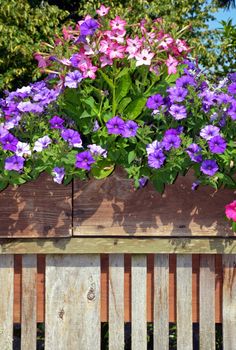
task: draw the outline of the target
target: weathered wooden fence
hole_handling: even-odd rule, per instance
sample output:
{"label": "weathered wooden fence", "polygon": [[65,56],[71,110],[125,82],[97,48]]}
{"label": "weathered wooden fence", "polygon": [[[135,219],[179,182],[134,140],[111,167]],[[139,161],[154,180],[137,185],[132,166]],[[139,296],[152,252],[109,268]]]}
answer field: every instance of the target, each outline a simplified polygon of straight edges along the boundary
{"label": "weathered wooden fence", "polygon": [[153,322],[154,327],[153,338],[154,350],[169,350],[169,322],[177,322],[177,350],[193,350],[193,322],[199,322],[200,350],[215,350],[215,323],[223,322],[223,350],[235,350],[236,338],[236,241],[223,238],[122,238],[75,237],[55,239],[2,240],[0,247],[0,350],[12,350],[13,322],[21,322],[21,350],[36,350],[36,322],[45,322],[45,350],[80,350],[101,349],[101,322],[109,322],[109,349],[115,350],[124,349],[124,322],[131,322],[132,350],[147,350],[147,322]]}

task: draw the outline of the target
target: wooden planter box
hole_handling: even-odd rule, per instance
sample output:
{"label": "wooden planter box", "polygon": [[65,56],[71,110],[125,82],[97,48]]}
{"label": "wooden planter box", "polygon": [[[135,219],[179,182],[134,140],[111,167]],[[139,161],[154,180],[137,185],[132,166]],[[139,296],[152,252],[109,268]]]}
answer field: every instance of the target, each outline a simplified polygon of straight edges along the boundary
{"label": "wooden planter box", "polygon": [[53,182],[51,178],[45,174],[41,175],[39,179],[16,188],[10,187],[0,193],[0,237],[17,238],[42,237],[99,236],[185,236],[233,236],[229,223],[224,218],[224,206],[235,198],[236,191],[228,189],[216,191],[214,189],[200,186],[198,190],[192,192],[191,187],[194,178],[191,173],[184,177],[179,177],[174,185],[168,185],[163,195],[158,194],[150,183],[145,189],[135,190],[132,185],[132,181],[127,179],[122,172],[115,172],[112,176],[103,180],[75,181],[67,186],[59,185]]}

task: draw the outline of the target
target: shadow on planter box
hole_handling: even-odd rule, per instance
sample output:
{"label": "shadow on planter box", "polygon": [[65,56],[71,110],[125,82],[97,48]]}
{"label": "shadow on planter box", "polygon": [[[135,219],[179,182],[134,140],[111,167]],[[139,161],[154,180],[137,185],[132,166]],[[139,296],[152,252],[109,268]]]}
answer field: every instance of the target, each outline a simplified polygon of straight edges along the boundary
{"label": "shadow on planter box", "polygon": [[191,187],[195,177],[190,173],[183,177],[179,177],[174,185],[168,185],[163,195],[158,193],[151,184],[140,190],[135,190],[132,183],[121,170],[114,172],[109,178],[102,180],[75,181],[67,186],[55,184],[49,175],[43,174],[36,180],[15,188],[9,187],[0,193],[0,237],[67,237],[72,235],[72,222],[73,224],[73,235],[78,236],[187,236],[228,236],[233,235],[229,224],[225,219],[224,206],[235,198],[236,191],[229,189],[222,189],[218,191],[208,187],[200,186],[196,191],[192,191]]}

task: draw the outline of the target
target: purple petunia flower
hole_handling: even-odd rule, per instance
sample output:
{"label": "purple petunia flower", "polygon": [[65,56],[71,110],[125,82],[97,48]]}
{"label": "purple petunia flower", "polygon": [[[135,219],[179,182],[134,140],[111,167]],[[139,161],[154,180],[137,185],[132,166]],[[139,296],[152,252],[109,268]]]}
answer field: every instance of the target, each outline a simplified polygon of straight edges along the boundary
{"label": "purple petunia flower", "polygon": [[76,155],[76,160],[75,167],[82,169],[88,170],[88,172],[91,168],[91,166],[95,161],[95,160],[90,152],[91,151],[85,151]]}
{"label": "purple petunia flower", "polygon": [[89,149],[92,155],[97,156],[101,156],[105,158],[107,157],[107,151],[103,148],[101,146],[94,144],[89,145],[87,146]]}
{"label": "purple petunia flower", "polygon": [[165,131],[164,136],[171,135],[178,135],[182,133],[183,131],[183,126],[179,126],[176,128],[171,128]]}
{"label": "purple petunia flower", "polygon": [[125,122],[124,129],[122,132],[122,136],[125,137],[132,137],[136,136],[137,130],[138,128],[138,124],[135,122],[131,120],[129,120]]}
{"label": "purple petunia flower", "polygon": [[236,101],[232,101],[230,106],[227,111],[227,112],[231,118],[232,120],[236,120]]}
{"label": "purple petunia flower", "polygon": [[42,150],[47,148],[52,141],[51,141],[50,137],[46,135],[46,136],[39,138],[35,143],[33,150],[37,152],[41,152]]}
{"label": "purple petunia flower", "polygon": [[164,102],[163,97],[159,94],[155,94],[157,95],[150,96],[147,101],[146,104],[147,108],[154,110],[156,110],[161,106],[162,106]]}
{"label": "purple petunia flower", "polygon": [[175,120],[179,120],[187,118],[187,112],[185,107],[180,105],[174,104],[170,107],[169,112],[169,113],[173,116]]}
{"label": "purple petunia flower", "polygon": [[224,153],[225,150],[227,145],[225,140],[220,135],[216,135],[218,136],[215,136],[208,141],[209,148],[212,153],[216,153],[219,154]]}
{"label": "purple petunia flower", "polygon": [[236,82],[234,82],[228,86],[228,92],[232,94],[236,94]]}
{"label": "purple petunia flower", "polygon": [[147,184],[148,178],[147,176],[145,176],[141,177],[138,181],[139,183],[139,187],[142,188]]}
{"label": "purple petunia flower", "polygon": [[15,153],[17,156],[21,156],[23,157],[25,155],[31,155],[31,151],[30,146],[28,143],[20,142],[20,140],[17,144],[16,148]]}
{"label": "purple petunia flower", "polygon": [[219,104],[227,104],[231,102],[232,101],[232,97],[225,93],[220,93],[222,94],[217,95],[217,100]]}
{"label": "purple petunia flower", "polygon": [[38,113],[42,113],[43,111],[43,107],[36,103],[33,103],[29,101],[24,101],[26,102],[20,102],[17,107],[20,112]]}
{"label": "purple petunia flower", "polygon": [[112,118],[106,123],[106,125],[109,134],[116,134],[121,135],[123,132],[125,127],[125,123],[120,117],[116,116]]}
{"label": "purple petunia flower", "polygon": [[99,130],[100,128],[99,124],[97,120],[95,120],[93,127],[93,131],[95,132]]}
{"label": "purple petunia flower", "polygon": [[18,139],[10,133],[9,133],[4,136],[4,137],[0,139],[0,141],[4,150],[8,150],[14,152],[16,151],[16,147],[18,142]]}
{"label": "purple petunia flower", "polygon": [[53,181],[59,184],[61,184],[65,175],[65,169],[62,167],[55,167],[53,170],[52,175],[53,173]]}
{"label": "purple petunia flower", "polygon": [[63,127],[64,120],[58,116],[55,116],[49,120],[50,126],[53,129],[62,129]]}
{"label": "purple petunia flower", "polygon": [[14,170],[18,172],[22,170],[24,166],[24,158],[20,156],[15,155],[7,158],[6,157],[4,169],[7,170]]}
{"label": "purple petunia flower", "polygon": [[212,176],[217,172],[219,168],[215,160],[204,160],[201,165],[200,169],[203,173],[207,175]]}
{"label": "purple petunia flower", "polygon": [[163,165],[166,158],[162,150],[158,150],[151,153],[148,156],[148,164],[150,167],[158,169],[159,168]]}
{"label": "purple petunia flower", "polygon": [[83,22],[80,27],[80,34],[83,36],[89,35],[93,35],[98,27],[99,27],[99,25],[97,21],[91,18],[92,19],[88,19]]}
{"label": "purple petunia flower", "polygon": [[77,70],[74,71],[69,73],[65,76],[65,79],[64,86],[66,86],[70,88],[77,88],[78,84],[82,81],[83,77],[81,72]]}
{"label": "purple petunia flower", "polygon": [[186,151],[192,161],[195,162],[199,163],[202,162],[202,155],[200,154],[201,150],[201,147],[195,143],[192,144],[187,147]]}
{"label": "purple petunia flower", "polygon": [[162,145],[166,151],[168,151],[172,148],[179,148],[181,144],[181,140],[179,136],[177,135],[171,134],[163,136]]}
{"label": "purple petunia flower", "polygon": [[7,135],[9,132],[5,127],[5,126],[2,122],[0,125],[0,139]]}
{"label": "purple petunia flower", "polygon": [[192,191],[196,190],[201,182],[199,181],[201,180],[196,180],[196,181],[192,183],[191,189]]}
{"label": "purple petunia flower", "polygon": [[176,86],[179,87],[185,88],[189,85],[194,86],[196,86],[196,82],[195,82],[194,78],[189,75],[183,75],[183,76],[177,79],[176,82]]}
{"label": "purple petunia flower", "polygon": [[68,142],[70,146],[75,147],[82,147],[82,141],[79,133],[76,131],[72,129],[65,129],[61,131],[61,136],[64,140]]}
{"label": "purple petunia flower", "polygon": [[168,90],[169,94],[169,98],[171,102],[171,103],[176,102],[180,102],[184,101],[184,100],[188,93],[188,90],[181,87],[176,87],[176,86],[174,87],[170,87]]}
{"label": "purple petunia flower", "polygon": [[148,155],[155,152],[156,151],[158,151],[162,149],[162,143],[156,140],[154,141],[150,144],[149,144],[146,146],[146,150]]}
{"label": "purple petunia flower", "polygon": [[233,82],[236,82],[236,72],[228,74],[229,79]]}
{"label": "purple petunia flower", "polygon": [[217,127],[212,125],[209,125],[205,126],[202,130],[201,128],[200,135],[200,136],[206,140],[210,140],[212,137],[217,136],[219,135],[220,129]]}

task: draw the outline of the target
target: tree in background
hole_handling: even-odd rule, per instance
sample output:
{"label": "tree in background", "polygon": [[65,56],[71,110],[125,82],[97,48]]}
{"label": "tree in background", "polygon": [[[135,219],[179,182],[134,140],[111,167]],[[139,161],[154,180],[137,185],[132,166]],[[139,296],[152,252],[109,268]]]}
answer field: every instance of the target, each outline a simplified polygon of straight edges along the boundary
{"label": "tree in background", "polygon": [[20,86],[33,78],[37,78],[36,68],[36,64],[33,57],[33,53],[40,50],[40,42],[44,41],[49,42],[53,39],[55,34],[60,31],[60,25],[67,17],[69,13],[60,9],[55,6],[51,6],[46,2],[36,6],[32,5],[26,0],[0,0],[0,83],[0,90],[8,88],[11,89]]}

